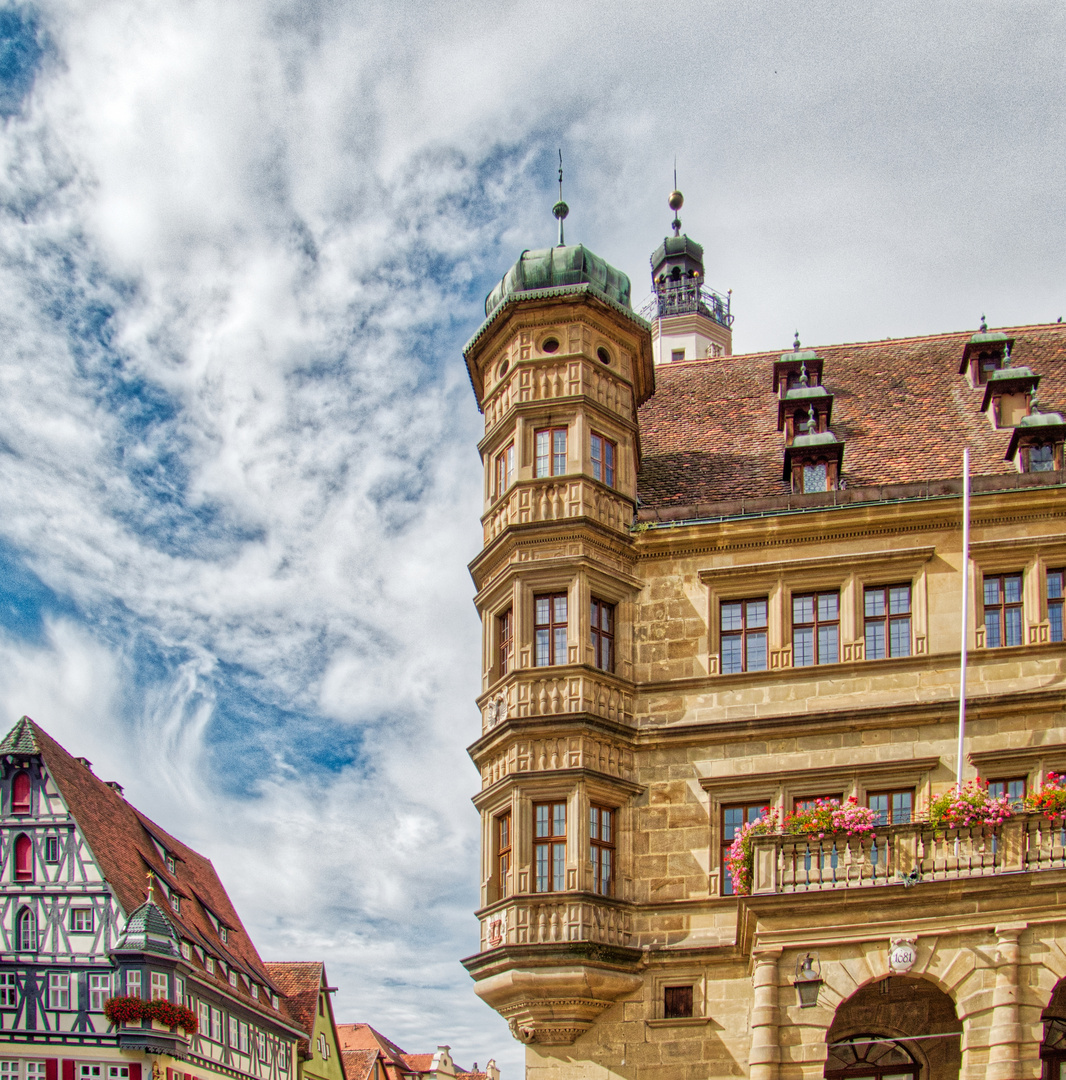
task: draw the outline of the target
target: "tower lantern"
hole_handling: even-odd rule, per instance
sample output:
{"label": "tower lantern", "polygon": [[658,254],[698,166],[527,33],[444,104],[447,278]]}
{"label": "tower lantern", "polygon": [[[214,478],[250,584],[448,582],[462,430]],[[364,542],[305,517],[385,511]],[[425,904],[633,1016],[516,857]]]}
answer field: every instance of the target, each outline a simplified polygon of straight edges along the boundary
{"label": "tower lantern", "polygon": [[672,222],[673,236],[667,236],[652,255],[651,262],[654,294],[645,313],[653,323],[653,351],[656,364],[732,355],[730,294],[724,296],[709,288],[704,281],[704,255],[702,246],[682,233],[679,212],[684,202],[683,194],[675,188],[667,203],[676,216]]}

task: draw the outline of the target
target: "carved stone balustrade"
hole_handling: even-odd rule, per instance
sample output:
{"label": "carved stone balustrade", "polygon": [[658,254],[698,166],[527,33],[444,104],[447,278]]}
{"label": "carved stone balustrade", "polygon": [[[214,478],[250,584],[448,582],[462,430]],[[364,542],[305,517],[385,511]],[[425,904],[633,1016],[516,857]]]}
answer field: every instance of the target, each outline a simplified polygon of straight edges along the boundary
{"label": "carved stone balustrade", "polygon": [[514,485],[483,517],[484,542],[486,546],[509,526],[543,522],[555,522],[582,517],[587,517],[617,532],[627,532],[633,520],[633,503],[621,494],[605,487],[586,477],[575,475],[568,477],[555,477],[524,481]]}
{"label": "carved stone balustrade", "polygon": [[480,913],[481,933],[481,953],[502,946],[533,945],[584,942],[603,945],[626,947],[631,943],[633,933],[631,912],[626,905],[589,894],[578,894],[563,897],[553,893],[550,899],[533,896],[515,896],[493,905]]}
{"label": "carved stone balustrade", "polygon": [[483,733],[509,718],[530,718],[580,713],[586,713],[617,723],[632,724],[634,704],[632,692],[612,676],[577,665],[522,669],[511,674],[503,684],[496,687],[480,700],[483,718]]}

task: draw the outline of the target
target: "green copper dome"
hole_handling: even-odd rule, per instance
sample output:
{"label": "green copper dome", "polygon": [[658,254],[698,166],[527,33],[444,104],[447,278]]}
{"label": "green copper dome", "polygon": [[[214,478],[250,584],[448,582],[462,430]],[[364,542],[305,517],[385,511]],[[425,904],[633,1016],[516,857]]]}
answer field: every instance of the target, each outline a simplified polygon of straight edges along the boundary
{"label": "green copper dome", "polygon": [[582,245],[574,245],[524,251],[518,260],[486,298],[485,309],[487,319],[512,295],[584,284],[590,284],[609,299],[627,309],[631,308],[630,291],[632,287],[627,276],[609,265]]}
{"label": "green copper dome", "polygon": [[163,910],[150,898],[131,914],[112,951],[116,953],[130,952],[141,953],[150,953],[175,958],[180,956],[177,935],[173,925]]}

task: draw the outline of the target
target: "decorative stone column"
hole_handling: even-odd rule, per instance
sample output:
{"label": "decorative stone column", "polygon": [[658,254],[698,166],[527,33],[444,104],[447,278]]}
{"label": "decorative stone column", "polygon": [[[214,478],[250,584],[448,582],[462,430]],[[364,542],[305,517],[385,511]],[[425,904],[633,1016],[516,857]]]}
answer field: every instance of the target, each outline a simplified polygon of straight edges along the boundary
{"label": "decorative stone column", "polygon": [[1018,987],[1019,938],[1026,925],[1022,923],[996,927],[998,963],[993,998],[992,1022],[989,1034],[989,1061],[986,1080],[1018,1080],[1022,1075],[1020,1064],[1021,1027],[1019,1022]]}
{"label": "decorative stone column", "polygon": [[751,1080],[777,1080],[780,1051],[778,1036],[779,1018],[778,995],[778,964],[781,954],[781,949],[757,952],[754,956],[752,1027],[751,1046],[749,1060]]}

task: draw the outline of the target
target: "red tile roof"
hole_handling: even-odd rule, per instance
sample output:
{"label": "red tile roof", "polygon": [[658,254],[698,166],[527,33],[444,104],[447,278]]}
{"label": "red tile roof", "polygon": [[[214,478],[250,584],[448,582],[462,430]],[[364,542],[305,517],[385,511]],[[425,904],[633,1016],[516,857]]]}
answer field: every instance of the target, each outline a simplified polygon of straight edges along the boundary
{"label": "red tile roof", "polygon": [[[35,746],[115,896],[127,916],[146,899],[148,872],[183,896],[180,913],[166,911],[181,937],[267,988],[276,987],[231,902],[211,862],[148,819],[26,716],[2,742],[18,746],[17,752],[29,753],[28,746]],[[245,1005],[290,1025],[292,1021],[282,997],[279,1011],[273,1010],[268,1000],[252,1000],[248,986],[238,979],[239,990],[235,992],[216,965],[215,981],[223,992],[240,998]],[[151,837],[177,860],[177,876],[170,874]],[[208,909],[228,928],[228,941],[223,944],[208,915]],[[209,982],[213,977],[200,969],[197,976]]]}
{"label": "red tile roof", "polygon": [[324,964],[320,962],[266,962],[265,967],[274,984],[287,1000],[290,1014],[309,1038],[313,1035],[321,989],[325,985]]}
{"label": "red tile roof", "polygon": [[412,1071],[405,1061],[406,1054],[403,1050],[369,1025],[362,1023],[337,1024],[336,1029],[342,1052],[350,1050],[374,1050],[378,1052],[391,1080],[395,1080],[411,1075]]}
{"label": "red tile roof", "polygon": [[[962,445],[970,445],[972,475],[1017,474],[1016,465],[1004,460],[1012,429],[995,430],[981,410],[985,387],[972,388],[958,366],[972,331],[933,336],[821,347],[814,350],[824,361],[823,385],[834,397],[831,429],[845,444],[842,477],[850,488],[940,480],[960,475]],[[657,366],[655,394],[639,409],[643,460],[638,482],[639,498],[648,510],[747,498],[787,495],[790,487],[782,478],[785,437],[777,430],[778,400],[773,390],[773,366],[784,350]],[[1049,324],[1005,330],[1013,338],[1012,367],[1029,366],[1041,379],[1038,395],[1043,411],[1066,412],[1066,324]]]}
{"label": "red tile roof", "polygon": [[430,1054],[405,1054],[404,1059],[407,1065],[415,1072],[423,1073],[432,1071],[435,1054]]}
{"label": "red tile roof", "polygon": [[375,1063],[381,1055],[377,1049],[341,1050],[342,1064],[346,1080],[367,1080],[372,1074]]}

